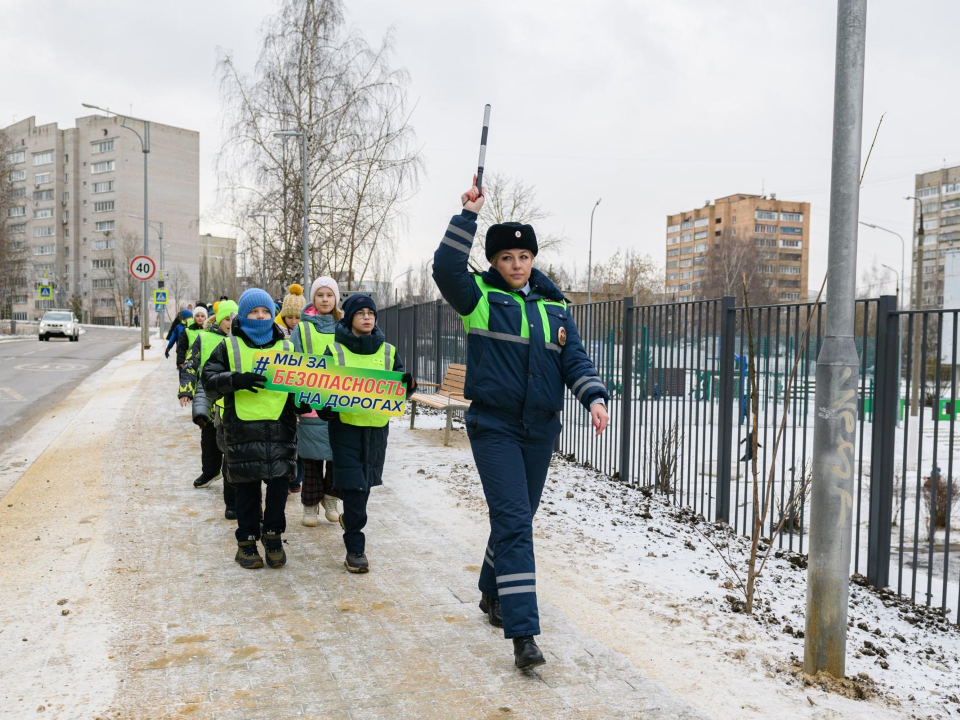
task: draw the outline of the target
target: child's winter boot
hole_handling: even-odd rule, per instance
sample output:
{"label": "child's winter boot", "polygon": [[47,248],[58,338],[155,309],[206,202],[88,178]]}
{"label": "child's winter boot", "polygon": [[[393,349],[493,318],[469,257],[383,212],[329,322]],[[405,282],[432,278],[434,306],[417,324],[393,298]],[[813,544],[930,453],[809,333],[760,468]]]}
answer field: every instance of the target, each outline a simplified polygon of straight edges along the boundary
{"label": "child's winter boot", "polygon": [[257,569],[263,567],[263,561],[257,549],[257,544],[256,540],[253,536],[249,536],[247,540],[242,541],[238,541],[238,550],[235,559],[244,569]]}
{"label": "child's winter boot", "polygon": [[263,534],[263,542],[265,550],[266,562],[269,567],[274,568],[282,567],[286,561],[286,556],[283,547],[280,533],[272,533],[268,532]]}
{"label": "child's winter boot", "polygon": [[324,494],[322,497],[321,502],[325,511],[325,518],[330,522],[339,522],[341,514],[338,509],[338,500],[336,497]]}
{"label": "child's winter boot", "polygon": [[309,527],[315,527],[319,525],[319,504],[315,505],[303,505],[303,512],[302,525]]}

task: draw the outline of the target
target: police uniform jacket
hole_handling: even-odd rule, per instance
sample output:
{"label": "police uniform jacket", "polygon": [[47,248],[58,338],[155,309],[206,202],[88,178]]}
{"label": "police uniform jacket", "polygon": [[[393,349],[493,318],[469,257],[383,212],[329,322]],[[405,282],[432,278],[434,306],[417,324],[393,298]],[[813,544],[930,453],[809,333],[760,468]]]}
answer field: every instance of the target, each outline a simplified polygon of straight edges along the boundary
{"label": "police uniform jacket", "polygon": [[480,274],[470,273],[467,262],[477,228],[476,213],[464,209],[460,215],[453,217],[434,256],[433,277],[443,297],[463,317],[467,334],[467,366],[464,396],[474,402],[518,418],[526,425],[543,422],[544,416],[562,411],[564,384],[569,389],[586,409],[599,398],[607,402],[609,396],[582,344],[566,300],[558,288],[540,271],[533,269],[530,278],[530,292],[526,296],[512,289],[493,267]]}
{"label": "police uniform jacket", "polygon": [[[293,395],[289,393],[278,420],[243,421],[236,414],[232,381],[235,372],[231,370],[228,355],[230,342],[223,342],[215,348],[202,370],[201,381],[207,396],[212,403],[222,397],[224,401],[222,420],[225,441],[224,458],[230,480],[234,484],[280,478],[291,480],[297,476],[297,408]],[[249,348],[263,348],[285,339],[279,328],[273,325],[273,338],[266,345],[257,345],[240,329],[239,320],[235,318],[230,332]]]}

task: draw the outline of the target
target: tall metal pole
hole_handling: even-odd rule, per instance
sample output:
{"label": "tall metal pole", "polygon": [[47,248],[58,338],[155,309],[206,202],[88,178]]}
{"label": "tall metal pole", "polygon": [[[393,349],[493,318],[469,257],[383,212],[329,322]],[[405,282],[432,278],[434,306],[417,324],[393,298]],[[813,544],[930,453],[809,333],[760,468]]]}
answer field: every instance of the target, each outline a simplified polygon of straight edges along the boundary
{"label": "tall metal pole", "polygon": [[[144,222],[143,230],[144,238],[144,255],[149,256],[149,249],[148,230],[149,226],[148,211],[148,157],[150,150],[150,125],[149,121],[144,121],[144,134],[142,141],[144,176],[143,200],[144,206],[143,212]],[[141,328],[142,336],[141,359],[144,360],[144,349],[150,349],[148,311],[148,282],[142,282],[141,317]]]}
{"label": "tall metal pole", "polygon": [[804,667],[804,672],[814,676],[821,670],[837,678],[844,678],[852,529],[854,448],[857,409],[856,400],[859,363],[854,339],[856,266],[867,0],[838,0],[838,8],[827,294],[825,339],[816,366],[816,414],[814,432]]}
{"label": "tall metal pole", "polygon": [[[163,238],[163,221],[158,221],[159,227],[158,234],[160,250],[160,279],[163,280],[163,271],[165,268],[165,262]],[[164,335],[164,323],[167,305],[163,305],[158,313],[158,339],[162,339]]]}
{"label": "tall metal pole", "polygon": [[592,310],[592,242],[594,213],[603,198],[599,198],[596,202],[591,212],[588,257],[588,268],[587,327],[586,337],[588,342],[587,351],[589,354],[589,343],[592,330],[592,320],[591,316]]}
{"label": "tall metal pole", "polygon": [[306,132],[301,132],[300,135],[302,150],[302,177],[303,199],[303,228],[302,232],[303,254],[303,285],[305,293],[309,292],[310,282],[309,235],[309,214],[308,175],[307,140],[307,136]]}

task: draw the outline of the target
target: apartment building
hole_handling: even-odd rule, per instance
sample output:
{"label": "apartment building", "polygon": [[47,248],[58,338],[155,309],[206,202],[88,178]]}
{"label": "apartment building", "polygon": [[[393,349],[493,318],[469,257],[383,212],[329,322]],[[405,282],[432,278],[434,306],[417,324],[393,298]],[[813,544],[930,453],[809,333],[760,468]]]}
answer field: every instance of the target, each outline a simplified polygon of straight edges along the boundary
{"label": "apartment building", "polygon": [[665,297],[678,301],[703,298],[714,289],[706,287],[711,253],[719,253],[723,244],[745,242],[757,253],[745,261],[755,262],[763,283],[778,302],[796,302],[807,298],[808,275],[810,203],[778,200],[775,195],[763,196],[741,193],[706,202],[703,207],[667,216]]}
{"label": "apartment building", "polygon": [[[12,236],[20,269],[12,297],[14,319],[36,319],[49,307],[72,307],[88,322],[110,324],[122,322],[125,298],[132,297],[139,310],[140,283],[129,278],[129,261],[143,250],[144,155],[137,135],[121,126],[120,118],[95,115],[76,119],[75,128],[60,129],[56,123],[37,125],[33,116],[2,129],[12,146],[5,166],[13,182],[15,203],[4,220]],[[162,256],[167,275],[176,270],[194,290],[199,285],[199,133],[152,122],[148,166],[150,237],[150,254],[159,264]],[[50,284],[54,289],[53,300],[39,300],[37,287]],[[131,127],[142,133],[140,122],[130,122]],[[160,222],[163,229],[162,254],[160,244]],[[149,282],[152,290],[158,278]]]}
{"label": "apartment building", "polygon": [[[916,277],[918,259],[921,263],[919,287],[921,294],[921,308],[926,309],[942,308],[944,301],[944,268],[946,253],[960,248],[960,165],[915,175],[913,246],[913,272]],[[915,288],[912,292],[911,305],[916,303]],[[921,236],[921,214],[923,219],[923,232]],[[917,257],[922,247],[922,259]]]}

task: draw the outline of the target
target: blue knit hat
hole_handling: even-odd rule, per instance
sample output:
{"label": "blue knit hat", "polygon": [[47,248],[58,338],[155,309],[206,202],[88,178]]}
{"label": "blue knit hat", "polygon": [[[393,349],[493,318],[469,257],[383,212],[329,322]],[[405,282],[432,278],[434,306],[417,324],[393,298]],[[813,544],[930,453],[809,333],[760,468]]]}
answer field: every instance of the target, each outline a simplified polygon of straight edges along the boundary
{"label": "blue knit hat", "polygon": [[356,293],[347,298],[343,303],[343,308],[344,318],[348,326],[351,324],[354,314],[360,310],[366,308],[372,310],[376,316],[378,313],[377,307],[375,302],[371,296],[363,293]]}
{"label": "blue knit hat", "polygon": [[245,318],[251,311],[257,307],[265,307],[271,314],[271,320],[275,314],[274,302],[270,295],[264,290],[257,288],[249,288],[241,296],[238,303],[238,316]]}
{"label": "blue knit hat", "polygon": [[180,310],[180,317],[182,321],[187,321],[193,317],[192,311],[187,309]]}
{"label": "blue knit hat", "polygon": [[[246,335],[258,345],[263,345],[269,342],[273,335],[274,307],[272,299],[266,291],[258,288],[250,288],[241,295],[238,304],[237,317],[240,327]],[[256,320],[247,318],[248,313],[258,307],[265,307],[271,315],[270,319]]]}

